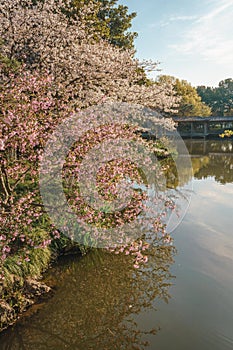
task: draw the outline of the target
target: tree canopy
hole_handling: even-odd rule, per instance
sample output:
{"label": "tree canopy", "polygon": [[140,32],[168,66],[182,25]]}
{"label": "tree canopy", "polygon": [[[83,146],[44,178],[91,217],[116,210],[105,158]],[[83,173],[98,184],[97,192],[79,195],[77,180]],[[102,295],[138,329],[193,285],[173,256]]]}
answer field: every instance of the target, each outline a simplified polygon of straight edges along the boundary
{"label": "tree canopy", "polygon": [[131,49],[134,47],[134,40],[138,34],[135,32],[131,32],[127,31],[131,28],[132,19],[136,17],[136,12],[128,13],[128,7],[123,5],[117,5],[117,0],[95,0],[99,6],[98,9],[97,17],[99,21],[100,26],[105,29],[105,33],[102,38],[105,39],[115,46]]}
{"label": "tree canopy", "polygon": [[117,0],[74,0],[71,2],[71,6],[69,9],[65,4],[65,11],[68,16],[72,16],[77,15],[82,16],[83,10],[84,9],[93,7],[91,12],[90,10],[86,17],[87,25],[86,29],[93,33],[96,39],[99,37],[107,41],[111,44],[118,47],[125,49],[134,49],[134,40],[137,36],[137,32],[130,32],[129,30],[132,25],[132,21],[136,16],[136,12],[128,13],[128,7],[124,5],[119,5]]}
{"label": "tree canopy", "polygon": [[233,114],[233,78],[229,78],[224,80],[220,81],[218,87],[212,88],[214,87],[199,86],[197,87],[197,91],[199,95],[202,99],[212,110],[212,114],[215,116],[232,116]]}
{"label": "tree canopy", "polygon": [[180,99],[178,110],[176,114],[178,116],[185,116],[189,117],[194,116],[208,116],[212,113],[210,107],[206,105],[198,94],[196,88],[189,83],[185,80],[180,80],[172,76],[161,75],[158,80],[160,82],[166,82],[172,84],[177,95]]}
{"label": "tree canopy", "polygon": [[[132,25],[132,21],[136,16],[136,12],[130,13],[128,11],[128,7],[124,5],[119,5],[117,0],[73,0],[69,1],[63,0],[61,1],[57,1],[57,8],[62,4],[63,13],[70,19],[75,19],[79,18],[80,21],[85,22],[85,31],[89,33],[95,40],[103,39],[115,46],[125,49],[134,49],[134,40],[137,36],[137,33],[129,31]],[[37,5],[39,3],[44,4],[46,0],[32,0],[33,6]],[[26,1],[27,7],[29,2]]]}
{"label": "tree canopy", "polygon": [[53,76],[59,94],[65,93],[68,99],[76,102],[76,106],[81,108],[96,104],[104,98],[132,103],[138,103],[151,108],[155,108],[161,111],[170,111],[176,102],[173,89],[170,84],[163,84],[141,85],[138,83],[145,79],[145,67],[141,68],[139,62],[134,58],[132,50],[123,50],[102,39],[93,40],[93,35],[87,30],[87,18],[96,12],[96,4],[86,6],[82,1],[82,19],[80,14],[75,12],[70,16],[64,11],[74,9],[74,1],[66,0],[66,8],[64,8],[64,0],[28,1],[14,0],[7,2],[0,0],[1,15],[0,20],[0,33],[3,43],[1,47],[0,55],[15,59],[26,64],[27,69],[45,71]]}

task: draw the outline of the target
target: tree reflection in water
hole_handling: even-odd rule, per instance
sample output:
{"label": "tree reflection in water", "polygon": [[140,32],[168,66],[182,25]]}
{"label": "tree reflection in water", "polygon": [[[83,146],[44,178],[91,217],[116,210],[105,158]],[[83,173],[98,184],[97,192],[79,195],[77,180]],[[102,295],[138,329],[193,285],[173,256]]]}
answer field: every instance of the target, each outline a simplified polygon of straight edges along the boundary
{"label": "tree reflection in water", "polygon": [[[204,179],[208,177],[214,177],[215,181],[223,184],[229,183],[233,183],[233,149],[232,140],[221,141],[215,140],[210,140],[203,142],[193,142],[191,148],[193,156],[192,161],[194,173],[195,178],[200,179]],[[198,144],[202,146],[202,152],[197,153]]]}
{"label": "tree reflection in water", "polygon": [[[185,142],[191,156],[191,160],[193,169],[194,178],[199,179],[204,179],[209,177],[213,177],[216,181],[222,184],[233,183],[233,142],[226,140],[209,140],[205,141],[201,140],[189,140]],[[165,172],[167,183],[168,188],[172,188],[175,189],[183,186],[190,181],[190,173],[189,169],[184,168],[181,174],[182,178],[178,178],[176,168],[175,162],[171,159],[166,159],[164,162]]]}
{"label": "tree reflection in water", "polygon": [[[170,267],[173,262],[175,247],[170,244],[166,244],[162,239],[157,241],[151,249],[149,262],[138,270],[133,269],[132,257],[123,255],[113,255],[100,250],[91,252],[82,258],[73,257],[62,259],[58,265],[52,269],[47,277],[45,282],[55,285],[56,291],[53,297],[36,313],[30,317],[25,317],[13,328],[3,333],[0,339],[0,349],[51,350],[99,349],[103,350],[122,349],[143,349],[147,346],[142,339],[144,334],[148,333],[138,329],[133,316],[145,310],[153,308],[153,304],[156,299],[161,299],[168,303],[170,297],[168,291],[174,277],[170,274]],[[153,329],[148,332],[156,335],[157,329]]]}

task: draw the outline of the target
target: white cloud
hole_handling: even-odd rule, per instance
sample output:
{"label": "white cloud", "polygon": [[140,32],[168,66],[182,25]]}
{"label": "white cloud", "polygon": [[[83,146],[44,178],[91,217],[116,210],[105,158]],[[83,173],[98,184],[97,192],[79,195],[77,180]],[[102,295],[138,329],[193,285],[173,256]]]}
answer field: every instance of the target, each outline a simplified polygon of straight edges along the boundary
{"label": "white cloud", "polygon": [[181,16],[177,15],[174,15],[170,16],[170,17],[165,20],[167,21],[161,21],[160,23],[160,27],[164,27],[167,26],[173,22],[186,21],[193,21],[197,19],[197,16],[191,16],[185,15]]}
{"label": "white cloud", "polygon": [[169,21],[192,21],[197,19],[197,16],[171,16],[169,19]]}
{"label": "white cloud", "polygon": [[192,25],[184,32],[183,39],[180,43],[172,45],[170,47],[180,52],[187,54],[197,54],[203,58],[204,60],[211,61],[221,64],[233,64],[233,24],[232,20],[233,16],[233,0],[223,0],[221,1],[212,1],[212,10],[208,13],[196,19]]}

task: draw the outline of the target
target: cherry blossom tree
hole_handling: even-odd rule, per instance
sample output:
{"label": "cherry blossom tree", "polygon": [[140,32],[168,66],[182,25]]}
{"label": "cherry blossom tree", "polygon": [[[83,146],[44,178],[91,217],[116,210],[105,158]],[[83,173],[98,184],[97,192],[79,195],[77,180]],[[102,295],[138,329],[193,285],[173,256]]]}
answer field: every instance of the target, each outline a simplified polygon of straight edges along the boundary
{"label": "cherry blossom tree", "polygon": [[[35,233],[36,228],[44,228],[43,220],[49,222],[45,229],[52,233],[52,237],[59,238],[60,233],[53,226],[46,217],[39,193],[38,178],[38,163],[41,157],[45,145],[51,133],[56,125],[74,113],[74,109],[67,105],[67,101],[57,100],[54,96],[56,85],[52,76],[48,74],[44,76],[34,70],[33,74],[23,66],[18,68],[16,72],[12,71],[7,72],[4,63],[0,63],[0,69],[2,80],[0,91],[0,178],[1,208],[0,217],[1,227],[0,246],[2,267],[8,258],[17,255],[16,265],[30,261],[31,253],[36,249],[44,249],[52,242],[48,234],[46,238]],[[91,127],[93,120],[89,119],[90,131],[82,136],[72,148],[67,158],[64,169],[64,180],[69,184],[70,179],[74,179],[79,170],[81,160],[89,150],[97,144],[104,142],[106,138],[114,140],[123,135],[129,140],[138,140],[144,142],[139,135],[135,134],[136,129],[118,125],[113,117],[108,120],[108,124],[99,129]],[[69,203],[89,223],[106,227],[113,225],[121,225],[125,222],[130,222],[141,212],[145,195],[140,192],[135,192],[129,207],[121,213],[112,214],[100,213],[88,206],[80,196],[79,188],[68,186],[67,198]],[[113,162],[105,165],[98,173],[99,189],[105,199],[110,199],[116,195],[118,182],[121,178],[120,173],[124,173],[128,177],[139,181],[138,171],[134,164],[129,163],[122,159],[117,159]],[[108,248],[128,254],[132,253],[135,257],[135,267],[139,267],[139,262],[147,262],[147,257],[140,253],[144,245],[141,241]],[[158,221],[154,223],[154,231],[160,232],[167,240],[163,225],[158,217]],[[168,126],[166,120],[162,122]]]}
{"label": "cherry blossom tree", "polygon": [[1,232],[0,235],[0,264],[4,264],[7,257],[17,256],[15,263],[21,264],[26,261],[30,261],[30,254],[35,247],[45,249],[50,242],[49,235],[36,235],[35,230],[36,226],[40,224],[40,219],[43,214],[43,207],[34,203],[39,204],[37,184],[38,182],[38,160],[43,149],[46,137],[50,133],[52,128],[58,121],[60,116],[66,113],[65,105],[60,101],[58,110],[57,102],[53,96],[53,80],[51,76],[43,76],[35,72],[31,73],[22,66],[15,71],[9,70],[4,63],[0,63],[0,74],[1,78],[0,93],[0,205],[1,208],[0,215]]}
{"label": "cherry blossom tree", "polygon": [[[49,0],[35,3],[31,0],[13,0],[9,2],[0,0],[0,36],[2,40],[1,52],[4,56],[24,62],[30,70],[37,69],[51,73],[54,77],[57,87],[57,93],[61,95],[61,87],[77,107],[84,107],[98,103],[102,98],[121,101],[137,103],[166,112],[172,110],[178,101],[174,94],[172,85],[165,83],[140,86],[139,82],[146,77],[144,71],[147,67],[143,64],[144,69],[140,69],[140,63],[133,57],[134,52],[130,50],[121,50],[100,39],[96,40],[90,30],[85,30],[86,23],[85,19],[91,11],[95,11],[95,7],[92,7],[92,3],[83,7],[82,15],[67,17],[65,13],[63,0]],[[71,6],[71,1],[69,0],[64,3],[67,9]]]}
{"label": "cherry blossom tree", "polygon": [[[1,61],[0,66],[0,178],[1,208],[0,219],[1,227],[0,244],[1,264],[17,252],[17,264],[30,261],[30,251],[46,248],[51,242],[49,237],[41,237],[34,234],[36,227],[43,227],[44,209],[39,195],[38,180],[38,164],[47,140],[57,124],[74,113],[78,113],[80,108],[98,104],[104,101],[120,101],[139,104],[166,112],[171,111],[177,102],[172,85],[166,84],[141,84],[140,81],[145,78],[145,73],[140,64],[133,56],[133,51],[119,49],[100,39],[96,40],[90,31],[85,30],[85,19],[92,10],[91,4],[83,9],[82,17],[66,17],[63,0],[49,0],[41,2],[30,0],[13,0],[8,2],[0,0],[0,34],[1,40],[0,55],[10,62],[16,62],[16,71]],[[107,129],[90,131],[75,145],[67,159],[65,173],[70,177],[74,176],[73,168],[77,166],[77,159],[81,160],[90,146],[97,144],[108,135],[114,139],[123,135],[133,140],[137,137],[134,129],[128,131],[127,126],[119,128],[115,119],[110,119]],[[116,186],[113,180],[120,170],[136,179],[138,175],[133,165],[128,166],[122,159],[99,170],[100,190],[106,196],[106,187],[111,189],[111,196],[115,196]],[[145,198],[139,193],[135,193],[134,204],[121,216],[109,216],[105,221],[105,225],[133,219],[140,211],[139,207]],[[97,213],[88,208],[77,198],[80,194],[78,190],[67,194],[69,202],[91,222],[99,224],[101,220]],[[127,254],[131,251],[135,256],[135,266],[139,267],[139,261],[147,261],[146,257],[140,253],[144,243],[132,243],[131,249],[125,245],[119,248]],[[165,232],[159,218],[153,227],[165,237]],[[55,237],[59,237],[59,233],[50,225],[51,231]],[[67,0],[65,5],[70,7],[71,1]],[[166,121],[167,127],[172,127],[172,123]]]}

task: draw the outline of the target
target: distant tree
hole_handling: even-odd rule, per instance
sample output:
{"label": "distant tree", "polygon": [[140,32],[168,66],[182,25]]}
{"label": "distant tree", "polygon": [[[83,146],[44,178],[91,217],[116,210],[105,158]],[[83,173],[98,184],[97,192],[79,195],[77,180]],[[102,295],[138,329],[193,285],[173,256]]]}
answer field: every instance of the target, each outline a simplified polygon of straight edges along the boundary
{"label": "distant tree", "polygon": [[199,95],[202,99],[212,110],[212,114],[216,116],[216,115],[223,116],[228,116],[233,115],[233,78],[229,78],[224,80],[220,81],[218,87],[213,88],[213,87],[200,86],[196,89]]}
{"label": "distant tree", "polygon": [[198,94],[205,103],[212,108],[212,113],[214,112],[213,110],[215,106],[214,107],[215,95],[214,88],[207,86],[201,85],[203,86],[198,86],[197,89]]}
{"label": "distant tree", "polygon": [[191,86],[192,85],[185,80],[180,80],[172,76],[162,75],[158,78],[158,82],[167,82],[173,85],[175,91],[177,95],[180,99],[178,110],[176,114],[178,116],[185,116],[189,117],[194,116],[207,116],[211,115],[211,109],[203,102],[202,102],[201,98],[198,94],[196,88]]}

